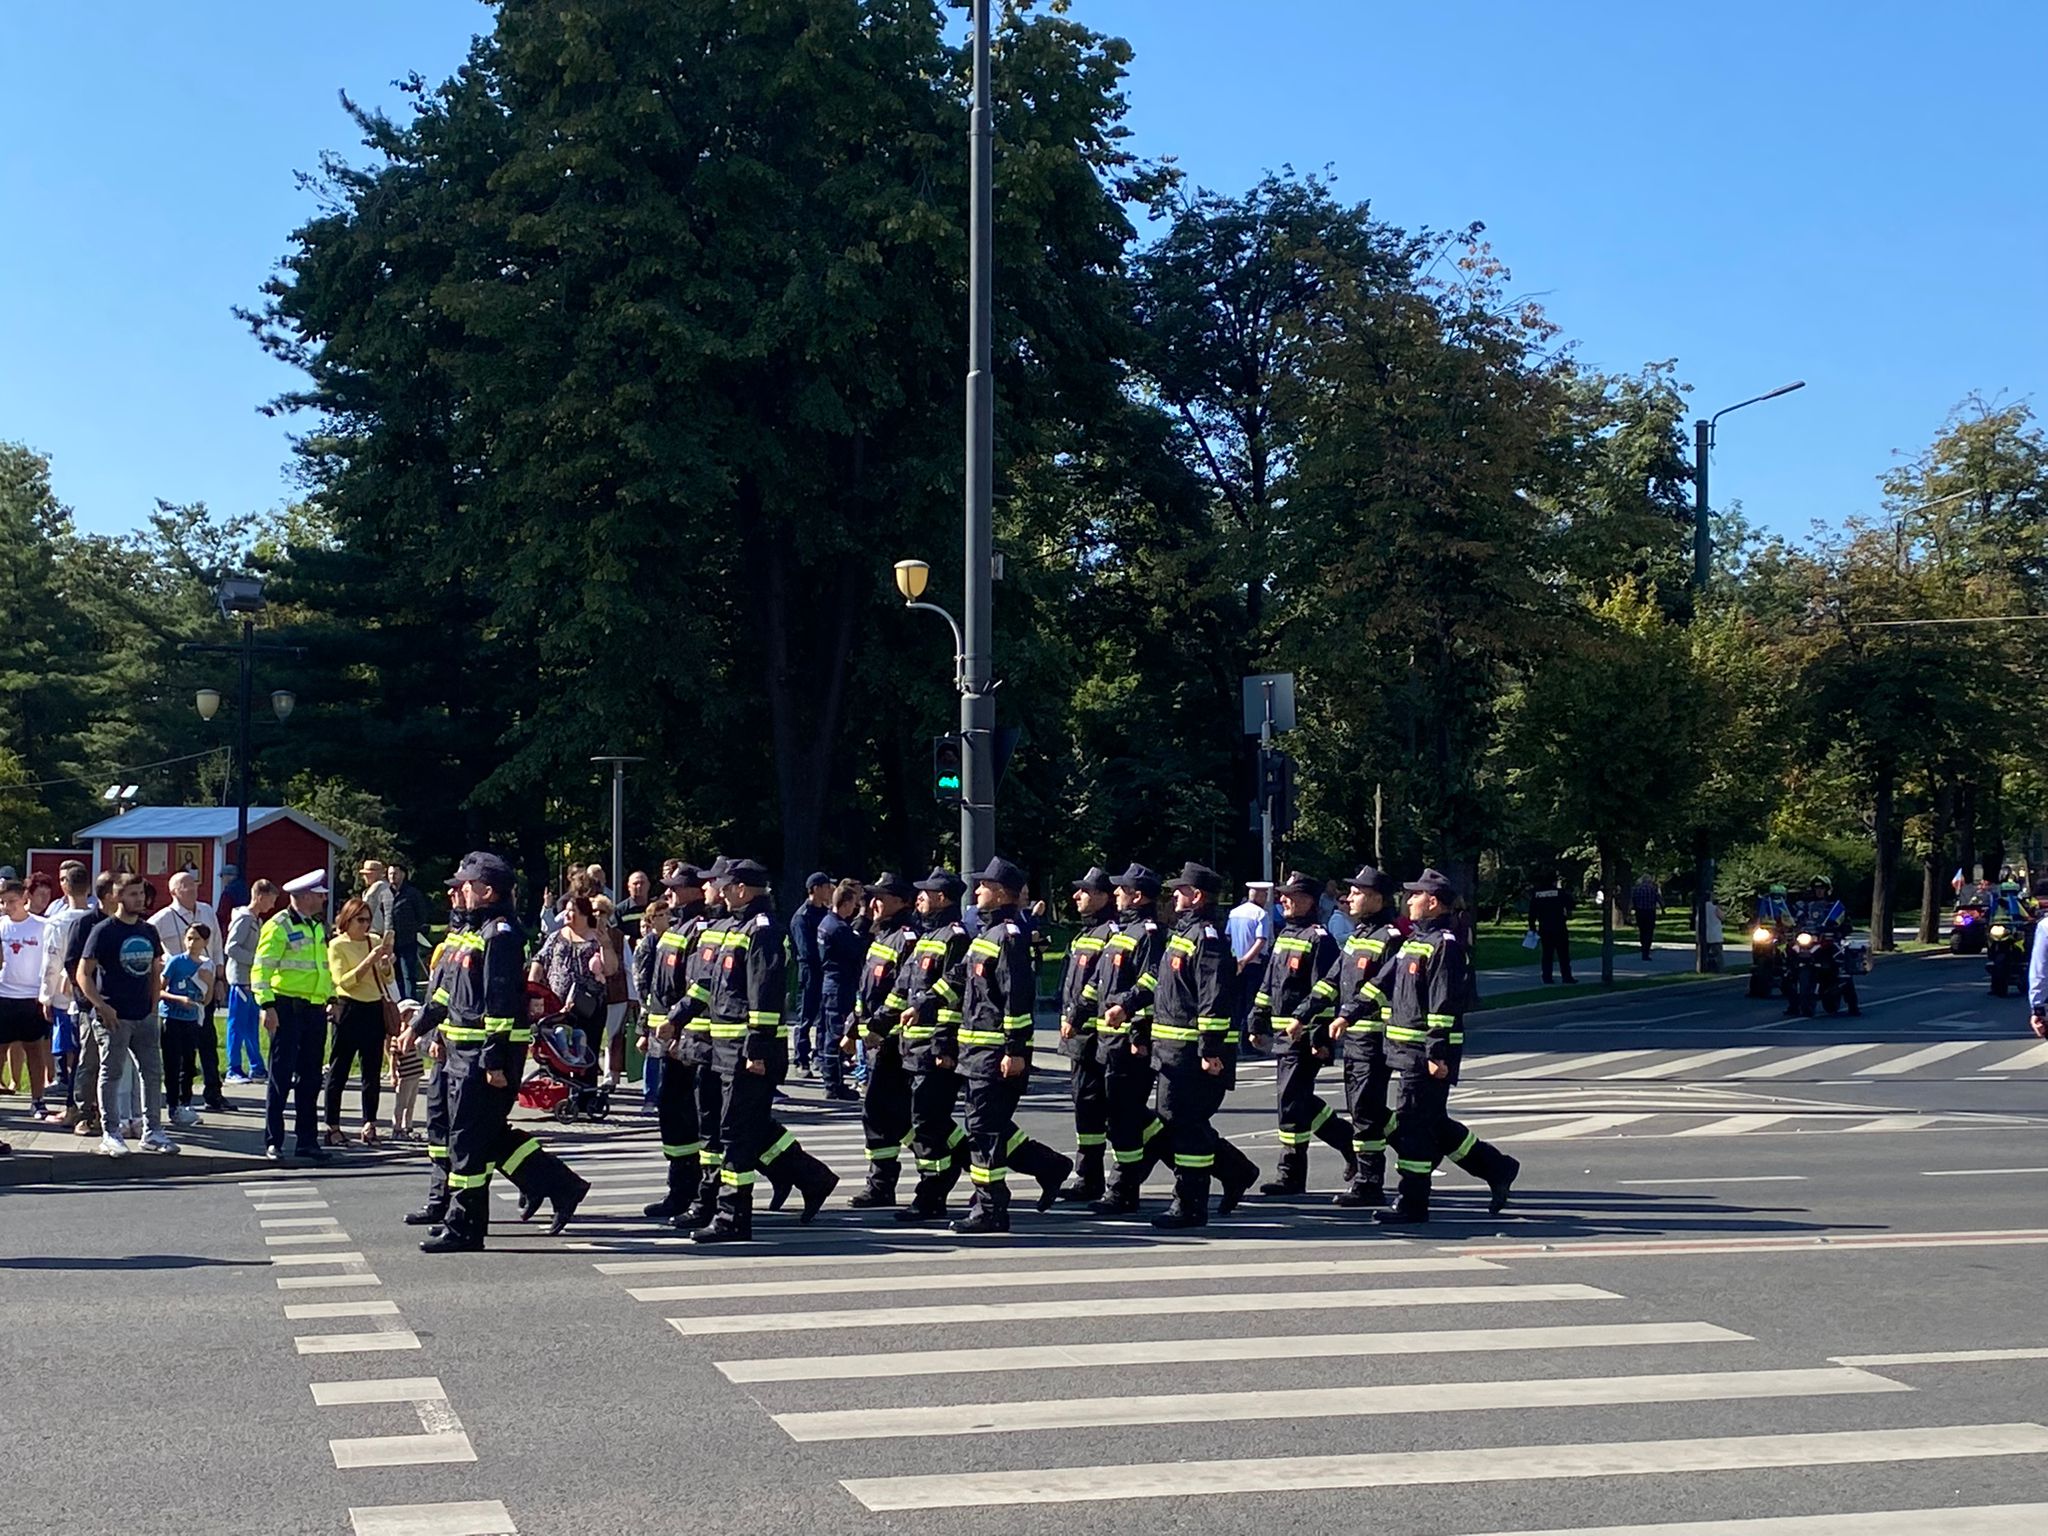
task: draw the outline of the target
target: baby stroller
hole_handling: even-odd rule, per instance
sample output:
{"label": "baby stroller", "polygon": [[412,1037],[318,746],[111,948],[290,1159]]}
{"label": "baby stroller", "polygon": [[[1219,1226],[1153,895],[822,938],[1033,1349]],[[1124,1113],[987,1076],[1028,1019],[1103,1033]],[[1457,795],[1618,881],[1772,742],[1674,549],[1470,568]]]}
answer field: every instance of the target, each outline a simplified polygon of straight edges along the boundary
{"label": "baby stroller", "polygon": [[544,985],[530,981],[528,1007],[533,1023],[531,1070],[519,1089],[519,1103],[526,1107],[552,1111],[559,1121],[602,1120],[610,1115],[610,1088],[599,1083],[596,1057],[583,1033]]}

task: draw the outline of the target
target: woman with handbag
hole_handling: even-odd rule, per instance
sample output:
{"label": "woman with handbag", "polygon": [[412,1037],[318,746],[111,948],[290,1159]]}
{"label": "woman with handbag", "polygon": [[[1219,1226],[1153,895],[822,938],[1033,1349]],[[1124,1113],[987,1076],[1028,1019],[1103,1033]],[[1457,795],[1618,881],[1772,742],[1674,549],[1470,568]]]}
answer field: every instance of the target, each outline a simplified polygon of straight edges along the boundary
{"label": "woman with handbag", "polygon": [[604,946],[598,934],[596,910],[589,896],[575,893],[564,900],[561,910],[562,923],[547,939],[529,967],[529,979],[541,981],[557,999],[569,1022],[581,1032],[590,1051],[592,1083],[603,1060],[608,968]]}
{"label": "woman with handbag", "polygon": [[354,898],[345,903],[337,916],[335,936],[329,940],[328,959],[336,994],[330,1004],[332,1043],[326,1081],[324,1143],[329,1146],[347,1145],[339,1126],[341,1102],[352,1069],[361,1070],[362,1140],[367,1146],[380,1144],[377,1122],[387,1031],[387,985],[392,972],[391,935],[371,936],[371,910],[362,898]]}

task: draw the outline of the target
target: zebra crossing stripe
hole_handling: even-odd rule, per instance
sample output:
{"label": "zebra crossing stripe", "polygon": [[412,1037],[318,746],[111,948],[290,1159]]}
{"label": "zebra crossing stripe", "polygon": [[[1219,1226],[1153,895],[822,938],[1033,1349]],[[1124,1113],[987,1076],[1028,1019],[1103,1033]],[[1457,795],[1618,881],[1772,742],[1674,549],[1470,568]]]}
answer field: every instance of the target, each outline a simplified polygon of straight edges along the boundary
{"label": "zebra crossing stripe", "polygon": [[351,1507],[349,1512],[354,1536],[518,1536],[518,1528],[503,1503],[493,1500],[428,1504]]}
{"label": "zebra crossing stripe", "polygon": [[1251,1493],[1598,1478],[1818,1466],[1847,1466],[2048,1454],[2048,1426],[2020,1423],[1602,1443],[1572,1443],[1339,1455],[1077,1467],[848,1479],[841,1486],[871,1512]]}
{"label": "zebra crossing stripe", "polygon": [[1744,1047],[1715,1049],[1606,1075],[1602,1080],[1611,1082],[1660,1079],[1675,1076],[1703,1067],[1761,1054],[1768,1047]]}
{"label": "zebra crossing stripe", "polygon": [[1091,1284],[1132,1284],[1215,1279],[1275,1280],[1355,1275],[1502,1272],[1502,1266],[1482,1259],[1451,1258],[1360,1258],[1305,1260],[1288,1262],[1211,1263],[1032,1270],[956,1270],[908,1275],[891,1274],[632,1288],[628,1293],[635,1301],[658,1302],[902,1292],[960,1289],[1051,1287]]}
{"label": "zebra crossing stripe", "polygon": [[1636,1123],[1653,1118],[1653,1113],[1612,1113],[1580,1116],[1565,1123],[1512,1133],[1496,1138],[1502,1142],[1550,1141],[1575,1138]]}
{"label": "zebra crossing stripe", "polygon": [[1760,1080],[1787,1077],[1834,1061],[1880,1048],[1876,1043],[1826,1046],[1812,1051],[1799,1052],[1764,1065],[1748,1068],[1728,1075],[1729,1080]]}
{"label": "zebra crossing stripe", "polygon": [[[843,1248],[805,1253],[776,1252],[742,1256],[616,1260],[594,1263],[595,1271],[612,1276],[679,1273],[736,1274],[771,1268],[899,1266],[961,1261],[987,1262],[996,1254],[1018,1260],[1137,1258],[1192,1253],[1284,1253],[1298,1255],[1305,1249],[1332,1248],[1354,1251],[1358,1241],[1354,1234],[1322,1241],[1311,1238],[1174,1238],[1145,1233],[1136,1243],[1126,1243],[1127,1232],[1108,1233],[1088,1244],[1033,1243],[1027,1240],[992,1245],[986,1241],[932,1245],[912,1250],[894,1248],[878,1252],[849,1251]],[[886,1234],[885,1242],[906,1234]]]}
{"label": "zebra crossing stripe", "polygon": [[2034,1536],[2048,1527],[2048,1502],[2014,1505],[1698,1521],[1542,1531],[1498,1532],[1488,1536],[1922,1536],[1937,1529],[1945,1536]]}
{"label": "zebra crossing stripe", "polygon": [[[1229,1292],[1148,1298],[1144,1307],[1148,1318],[1270,1311],[1334,1310],[1444,1305],[1500,1305],[1621,1299],[1615,1293],[1581,1284],[1410,1287],[1268,1295]],[[670,1325],[685,1336],[954,1325],[986,1328],[991,1314],[987,1304],[975,1304],[809,1311],[770,1315],[720,1314],[668,1318]],[[1005,1303],[1000,1310],[1004,1323],[1101,1317],[1105,1303],[1097,1296]]]}
{"label": "zebra crossing stripe", "polygon": [[1585,1055],[1572,1055],[1554,1059],[1536,1067],[1521,1068],[1510,1075],[1519,1080],[1548,1078],[1581,1074],[1592,1068],[1662,1054],[1660,1048],[1644,1048],[1612,1051]]}
{"label": "zebra crossing stripe", "polygon": [[1982,1042],[1972,1041],[1951,1041],[1934,1045],[1858,1069],[1854,1075],[1861,1077],[1900,1075],[1975,1049]]}
{"label": "zebra crossing stripe", "polygon": [[796,1442],[977,1435],[1030,1431],[1608,1405],[1730,1401],[1912,1391],[1912,1387],[1855,1367],[1430,1383],[1422,1393],[1412,1384],[1061,1399],[785,1413],[772,1416],[777,1425]]}
{"label": "zebra crossing stripe", "polygon": [[1988,1064],[1978,1069],[1982,1072],[2006,1072],[2048,1067],[2048,1041],[2030,1045],[2013,1056]]}
{"label": "zebra crossing stripe", "polygon": [[[716,1361],[717,1369],[734,1383],[846,1380],[1204,1362],[1315,1359],[1746,1342],[1750,1336],[1702,1322],[1603,1325],[1564,1325],[1487,1329],[1451,1329],[1329,1335],[1230,1336],[1154,1341],[1127,1341]],[[1874,1364],[1844,1359],[1836,1364]]]}

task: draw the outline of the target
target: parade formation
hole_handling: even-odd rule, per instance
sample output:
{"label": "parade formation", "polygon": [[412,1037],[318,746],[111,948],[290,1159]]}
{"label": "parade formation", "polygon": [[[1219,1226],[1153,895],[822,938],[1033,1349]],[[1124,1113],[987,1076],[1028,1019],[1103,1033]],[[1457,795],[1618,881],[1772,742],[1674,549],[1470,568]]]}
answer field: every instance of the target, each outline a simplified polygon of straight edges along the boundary
{"label": "parade formation", "polygon": [[[1506,1208],[1520,1166],[1450,1116],[1473,988],[1470,949],[1454,929],[1455,891],[1435,869],[1403,885],[1368,865],[1349,878],[1346,907],[1356,926],[1341,946],[1317,919],[1320,884],[1299,872],[1278,887],[1284,918],[1260,973],[1241,977],[1217,910],[1222,877],[1193,861],[1170,879],[1136,863],[1116,877],[1093,867],[1071,887],[1080,930],[1068,950],[1058,996],[1058,1033],[1073,1092],[1074,1157],[1025,1136],[1016,1120],[1033,1065],[1037,982],[1022,868],[1000,857],[967,879],[940,867],[918,881],[887,872],[865,886],[867,947],[851,1012],[828,1023],[828,1049],[867,1055],[860,1112],[868,1175],[850,1206],[969,1235],[1009,1232],[1015,1180],[1040,1212],[1062,1201],[1108,1218],[1136,1214],[1151,1171],[1170,1166],[1174,1193],[1153,1226],[1197,1229],[1248,1197],[1305,1195],[1309,1146],[1319,1139],[1344,1156],[1345,1182],[1333,1202],[1397,1227],[1429,1220],[1432,1173],[1447,1158],[1487,1185],[1494,1215]],[[643,1213],[707,1245],[752,1239],[756,1185],[765,1178],[772,1212],[797,1195],[796,1224],[809,1225],[840,1182],[775,1116],[791,1057],[786,957],[764,866],[723,856],[707,868],[673,863],[647,913],[643,1048],[650,1065],[667,1189]],[[483,1248],[494,1172],[516,1185],[522,1222],[548,1208],[555,1234],[570,1222],[590,1186],[510,1119],[529,1049],[550,1018],[536,1018],[509,863],[485,851],[467,856],[450,880],[450,930],[433,957],[425,1004],[409,1006],[399,1049],[421,1049],[438,1064],[428,1091],[429,1196],[405,1221],[432,1228],[420,1248],[433,1254]],[[1239,986],[1255,986],[1248,1008],[1252,1043],[1277,1046],[1277,1169],[1262,1186],[1258,1165],[1213,1125],[1237,1078]],[[325,889],[309,888],[266,928],[266,952],[285,958]],[[1316,1091],[1325,1067],[1338,1073],[1344,1113]],[[972,1195],[957,1217],[948,1200],[965,1173]],[[905,1158],[917,1172],[908,1200],[898,1199]]]}

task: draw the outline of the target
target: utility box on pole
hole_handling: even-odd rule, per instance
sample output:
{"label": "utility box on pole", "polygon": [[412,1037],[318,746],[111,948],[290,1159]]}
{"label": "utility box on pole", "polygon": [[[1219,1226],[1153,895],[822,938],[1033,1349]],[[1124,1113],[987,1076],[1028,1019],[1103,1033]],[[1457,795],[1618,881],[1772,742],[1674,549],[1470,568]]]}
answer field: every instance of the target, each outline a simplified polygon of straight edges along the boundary
{"label": "utility box on pole", "polygon": [[1276,833],[1291,830],[1293,807],[1292,760],[1272,748],[1275,733],[1295,728],[1294,674],[1263,674],[1244,678],[1242,685],[1244,734],[1259,736],[1259,802],[1262,843],[1262,876],[1269,884],[1274,879],[1274,841]]}

